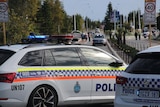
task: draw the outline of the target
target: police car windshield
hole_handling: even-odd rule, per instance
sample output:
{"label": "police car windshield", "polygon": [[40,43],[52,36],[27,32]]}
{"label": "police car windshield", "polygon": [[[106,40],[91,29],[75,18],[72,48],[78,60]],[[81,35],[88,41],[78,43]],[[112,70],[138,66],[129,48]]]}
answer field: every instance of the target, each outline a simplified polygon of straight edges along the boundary
{"label": "police car windshield", "polygon": [[2,65],[6,60],[12,56],[15,52],[7,50],[0,49],[0,65]]}
{"label": "police car windshield", "polygon": [[149,53],[145,54],[141,54],[137,55],[133,61],[131,63],[129,67],[128,65],[128,68],[124,71],[126,72],[136,74],[160,74],[160,54],[158,53]]}

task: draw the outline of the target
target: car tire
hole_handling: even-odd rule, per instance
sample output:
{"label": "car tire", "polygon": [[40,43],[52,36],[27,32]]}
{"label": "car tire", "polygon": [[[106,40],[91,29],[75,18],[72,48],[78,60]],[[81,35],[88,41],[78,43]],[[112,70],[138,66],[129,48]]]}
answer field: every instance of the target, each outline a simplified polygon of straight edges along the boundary
{"label": "car tire", "polygon": [[38,86],[37,89],[36,87],[30,96],[27,106],[28,107],[37,107],[35,106],[42,107],[57,107],[58,98],[55,90],[49,86],[43,85],[42,86]]}

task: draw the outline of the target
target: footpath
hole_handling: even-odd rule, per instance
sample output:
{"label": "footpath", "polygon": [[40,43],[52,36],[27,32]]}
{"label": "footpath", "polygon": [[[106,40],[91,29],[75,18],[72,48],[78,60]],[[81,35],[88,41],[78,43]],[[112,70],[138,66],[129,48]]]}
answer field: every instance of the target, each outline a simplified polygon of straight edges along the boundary
{"label": "footpath", "polygon": [[126,36],[126,44],[131,47],[133,47],[140,51],[147,49],[148,47],[160,45],[160,41],[156,40],[152,40],[154,39],[150,40],[147,38],[141,37],[140,41],[138,38],[136,41],[134,36]]}

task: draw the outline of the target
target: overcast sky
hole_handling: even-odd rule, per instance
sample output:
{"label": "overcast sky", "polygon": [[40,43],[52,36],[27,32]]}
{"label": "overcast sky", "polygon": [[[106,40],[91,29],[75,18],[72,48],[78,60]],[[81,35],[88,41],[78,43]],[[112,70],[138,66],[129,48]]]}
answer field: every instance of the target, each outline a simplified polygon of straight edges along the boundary
{"label": "overcast sky", "polygon": [[[92,20],[98,20],[102,21],[104,19],[108,4],[109,4],[110,1],[112,4],[113,9],[119,10],[120,12],[120,14],[127,15],[128,15],[128,13],[133,11],[136,10],[140,9],[142,14],[143,12],[144,14],[144,4],[145,6],[144,0],[61,0],[61,1],[63,4],[64,8],[68,15],[80,14],[84,17],[87,16]],[[160,8],[160,0],[156,0],[156,11],[159,12]]]}

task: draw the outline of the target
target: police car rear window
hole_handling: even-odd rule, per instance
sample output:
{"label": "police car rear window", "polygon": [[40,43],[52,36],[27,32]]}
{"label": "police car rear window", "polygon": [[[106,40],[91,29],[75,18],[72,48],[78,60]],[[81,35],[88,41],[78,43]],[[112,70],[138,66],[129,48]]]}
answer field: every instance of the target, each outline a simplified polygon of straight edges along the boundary
{"label": "police car rear window", "polygon": [[15,52],[8,50],[6,50],[0,49],[0,65],[1,65],[15,53]]}
{"label": "police car rear window", "polygon": [[158,52],[154,53],[150,53],[138,54],[133,60],[125,71],[126,72],[136,74],[160,74],[160,53],[156,53]]}

